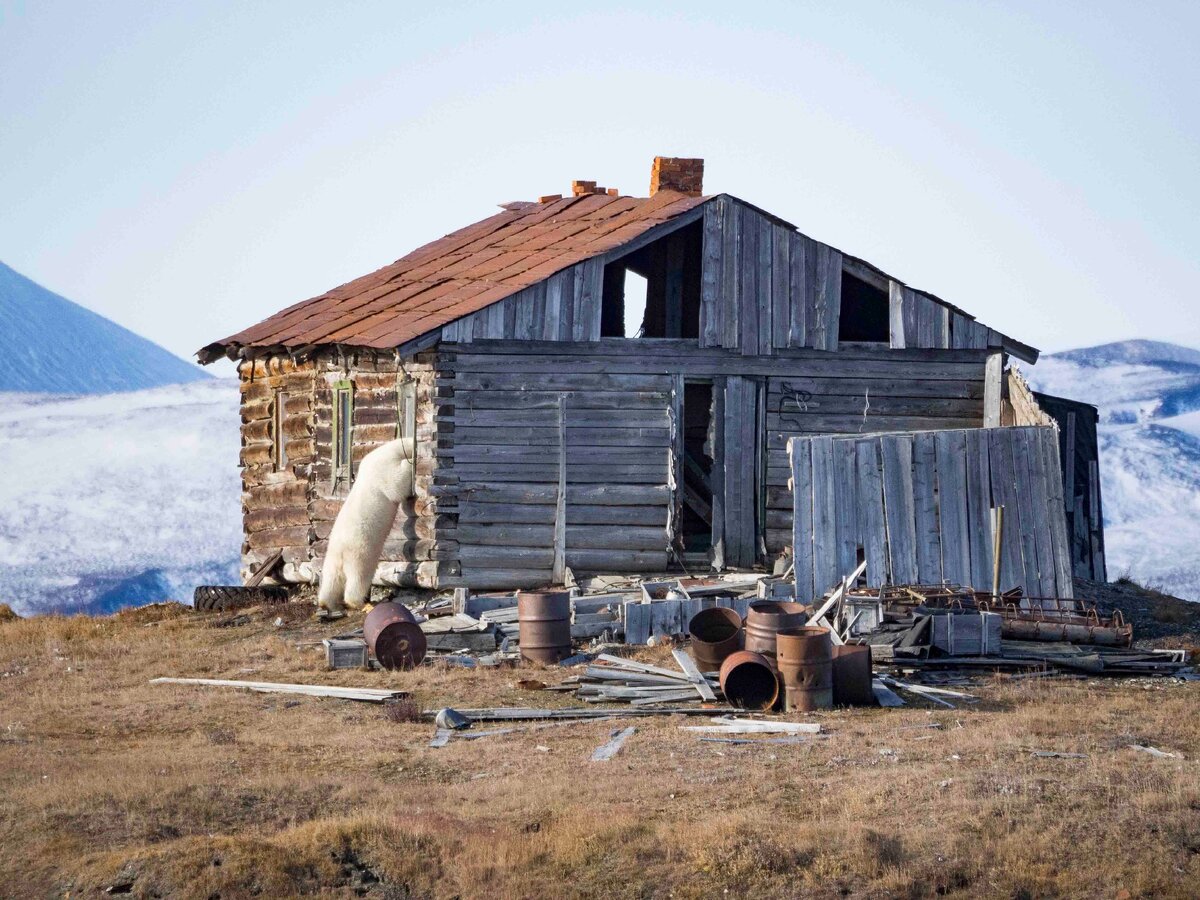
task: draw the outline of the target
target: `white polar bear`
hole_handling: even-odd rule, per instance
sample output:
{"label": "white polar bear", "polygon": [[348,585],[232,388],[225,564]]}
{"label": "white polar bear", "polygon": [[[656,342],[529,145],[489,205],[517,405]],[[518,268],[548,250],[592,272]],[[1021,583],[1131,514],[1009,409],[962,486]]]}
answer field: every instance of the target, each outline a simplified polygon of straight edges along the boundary
{"label": "white polar bear", "polygon": [[331,612],[339,612],[344,605],[360,609],[367,599],[379,558],[402,501],[411,495],[413,482],[414,442],[410,437],[386,443],[367,454],[360,463],[352,487],[332,527],[320,579],[317,605]]}

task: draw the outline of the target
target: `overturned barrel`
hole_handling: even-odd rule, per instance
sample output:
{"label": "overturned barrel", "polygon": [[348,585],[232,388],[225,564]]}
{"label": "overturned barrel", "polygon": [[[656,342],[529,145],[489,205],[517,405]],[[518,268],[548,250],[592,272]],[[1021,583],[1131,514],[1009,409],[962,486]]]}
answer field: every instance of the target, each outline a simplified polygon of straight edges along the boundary
{"label": "overturned barrel", "polygon": [[549,664],[557,663],[572,654],[570,611],[570,594],[566,591],[519,591],[517,595],[520,651],[522,658],[534,662]]}
{"label": "overturned barrel", "polygon": [[828,629],[816,627],[798,627],[777,632],[777,664],[783,680],[786,710],[808,711],[832,708],[833,698],[832,643]]}
{"label": "overturned barrel", "polygon": [[833,690],[833,702],[835,706],[875,706],[875,699],[872,687],[872,660],[870,644],[834,646],[832,660]]}
{"label": "overturned barrel", "polygon": [[745,623],[745,650],[759,653],[774,659],[776,655],[776,636],[779,631],[804,626],[807,620],[807,609],[802,605],[794,602],[762,600],[750,604]]}
{"label": "overturned barrel", "polygon": [[779,696],[779,683],[777,675],[769,659],[761,654],[743,650],[733,653],[725,658],[720,668],[720,684],[727,701],[733,706],[749,709],[772,709]]}
{"label": "overturned barrel", "polygon": [[702,610],[691,618],[688,627],[691,654],[701,672],[718,671],[726,658],[732,653],[741,649],[743,640],[742,619],[736,611],[721,606]]}
{"label": "overturned barrel", "polygon": [[426,653],[427,641],[414,616],[404,605],[397,602],[387,602],[375,606],[365,618],[363,628],[364,635],[368,648],[382,667],[391,670],[409,670],[420,664]]}

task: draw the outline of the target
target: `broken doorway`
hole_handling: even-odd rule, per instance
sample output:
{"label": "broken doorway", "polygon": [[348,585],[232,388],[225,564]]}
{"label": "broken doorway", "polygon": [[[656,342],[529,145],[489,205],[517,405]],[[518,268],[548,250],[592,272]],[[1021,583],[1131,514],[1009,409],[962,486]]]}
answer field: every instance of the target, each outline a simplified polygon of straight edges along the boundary
{"label": "broken doorway", "polygon": [[683,442],[681,466],[681,534],[684,554],[707,555],[712,546],[713,534],[712,522],[714,449],[713,410],[713,384],[709,381],[685,381],[682,413],[683,425]]}

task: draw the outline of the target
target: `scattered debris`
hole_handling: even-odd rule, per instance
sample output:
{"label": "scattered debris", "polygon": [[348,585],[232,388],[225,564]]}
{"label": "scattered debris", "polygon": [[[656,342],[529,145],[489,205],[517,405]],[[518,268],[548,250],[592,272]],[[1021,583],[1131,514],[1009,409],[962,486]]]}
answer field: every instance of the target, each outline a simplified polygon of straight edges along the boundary
{"label": "scattered debris", "polygon": [[679,726],[681,730],[694,732],[736,734],[817,734],[822,731],[819,723],[798,723],[770,721],[723,716],[712,719],[710,725],[700,726]]}
{"label": "scattered debris", "polygon": [[1134,750],[1146,753],[1157,758],[1185,759],[1184,755],[1180,753],[1168,751],[1164,751],[1151,746],[1136,744],[1130,744],[1130,748]]}
{"label": "scattered debris", "polygon": [[1053,758],[1076,759],[1084,759],[1088,758],[1088,754],[1078,753],[1073,753],[1057,751],[1031,750],[1030,755],[1037,758]]}
{"label": "scattered debris", "polygon": [[609,740],[594,751],[591,758],[591,762],[602,762],[611,760],[620,750],[626,740],[636,732],[636,727],[630,726],[623,729],[614,730]]}
{"label": "scattered debris", "polygon": [[152,684],[184,684],[236,688],[265,693],[285,693],[380,703],[409,696],[407,692],[396,690],[296,684],[193,678],[181,678],[161,677],[150,680]]}

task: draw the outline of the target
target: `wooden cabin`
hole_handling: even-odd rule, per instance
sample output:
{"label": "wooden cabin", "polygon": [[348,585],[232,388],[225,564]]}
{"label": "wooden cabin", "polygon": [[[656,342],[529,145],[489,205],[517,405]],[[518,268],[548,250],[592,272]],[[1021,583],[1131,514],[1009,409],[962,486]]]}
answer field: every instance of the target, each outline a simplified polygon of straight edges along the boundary
{"label": "wooden cabin", "polygon": [[243,575],[282,553],[273,581],[309,584],[317,579],[331,526],[365,453],[398,435],[416,438],[415,496],[387,543],[376,581],[401,587],[501,589],[560,582],[567,566],[575,573],[692,571],[768,565],[791,550],[792,506],[786,445],[788,436],[970,428],[1049,421],[1035,397],[1004,368],[1008,357],[1033,363],[1038,351],[866,262],[799,232],[791,223],[731,195],[702,195],[703,160],[657,158],[648,198],[630,197],[588,182],[574,182],[571,195],[503,205],[501,212],[421,247],[389,266],[285,310],[198,351],[202,363],[224,356],[238,361],[242,395]]}

